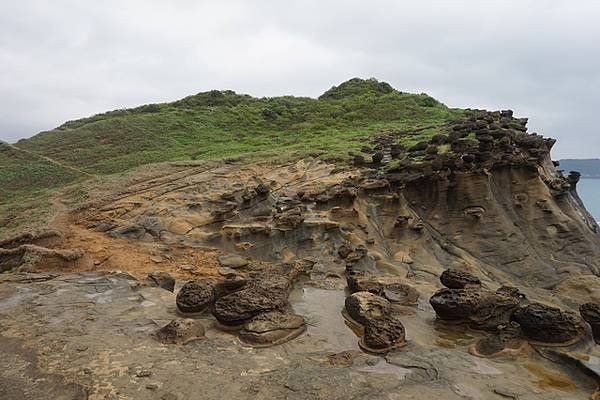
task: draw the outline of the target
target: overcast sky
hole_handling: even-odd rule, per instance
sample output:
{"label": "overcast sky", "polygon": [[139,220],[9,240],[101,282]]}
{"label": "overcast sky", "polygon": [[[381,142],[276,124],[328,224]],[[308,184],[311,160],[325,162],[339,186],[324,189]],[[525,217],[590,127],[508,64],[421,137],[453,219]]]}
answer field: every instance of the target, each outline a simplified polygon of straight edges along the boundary
{"label": "overcast sky", "polygon": [[333,85],[355,76],[378,78],[403,91],[426,92],[450,106],[495,109],[512,108],[517,116],[529,116],[530,129],[559,139],[553,157],[600,157],[600,135],[597,124],[600,107],[600,2],[595,0],[534,0],[344,1],[308,0],[296,1],[106,0],[102,1],[62,0],[0,1],[0,139],[12,142],[58,126],[65,121],[113,109],[173,100],[210,89],[229,89],[258,96],[294,95],[317,96]]}

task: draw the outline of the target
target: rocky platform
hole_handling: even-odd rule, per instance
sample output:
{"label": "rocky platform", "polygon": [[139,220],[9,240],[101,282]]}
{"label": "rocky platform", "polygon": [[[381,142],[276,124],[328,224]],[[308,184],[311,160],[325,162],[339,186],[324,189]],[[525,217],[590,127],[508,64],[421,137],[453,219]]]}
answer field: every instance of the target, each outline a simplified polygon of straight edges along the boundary
{"label": "rocky platform", "polygon": [[93,201],[57,218],[53,231],[35,232],[0,242],[0,269],[13,272],[2,275],[0,286],[1,347],[0,398],[44,398],[40,377],[65,398],[188,399],[202,391],[204,398],[363,398],[536,399],[588,398],[597,388],[598,354],[591,331],[597,334],[600,295],[600,239],[597,225],[584,208],[576,192],[577,173],[563,174],[548,156],[554,141],[526,132],[526,120],[513,118],[511,112],[473,111],[429,140],[407,148],[396,143],[406,132],[385,131],[373,136],[361,155],[354,155],[353,165],[334,165],[311,159],[278,166],[229,162],[166,166],[92,189]]}

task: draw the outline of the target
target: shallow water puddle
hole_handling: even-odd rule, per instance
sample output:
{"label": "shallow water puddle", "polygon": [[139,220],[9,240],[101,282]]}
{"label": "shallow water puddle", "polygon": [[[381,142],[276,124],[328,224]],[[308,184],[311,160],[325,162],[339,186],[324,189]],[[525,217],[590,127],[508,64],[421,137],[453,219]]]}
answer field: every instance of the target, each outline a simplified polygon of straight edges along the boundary
{"label": "shallow water puddle", "polygon": [[341,312],[343,308],[346,295],[344,291],[340,290],[330,290],[308,287],[304,287],[299,289],[295,289],[290,296],[290,302],[295,313],[303,316],[307,322],[307,335],[319,340],[327,350],[340,351],[358,349],[358,339],[351,329],[347,326]]}
{"label": "shallow water puddle", "polygon": [[438,338],[434,340],[434,344],[440,347],[452,349],[458,347],[464,346],[470,344],[475,337],[464,331],[464,327],[456,327],[446,326],[439,324],[434,324],[434,330],[438,337]]}
{"label": "shallow water puddle", "polygon": [[538,364],[529,363],[524,365],[527,370],[537,378],[533,383],[540,388],[545,390],[552,389],[567,392],[577,391],[577,385],[566,375],[562,373],[548,369]]}

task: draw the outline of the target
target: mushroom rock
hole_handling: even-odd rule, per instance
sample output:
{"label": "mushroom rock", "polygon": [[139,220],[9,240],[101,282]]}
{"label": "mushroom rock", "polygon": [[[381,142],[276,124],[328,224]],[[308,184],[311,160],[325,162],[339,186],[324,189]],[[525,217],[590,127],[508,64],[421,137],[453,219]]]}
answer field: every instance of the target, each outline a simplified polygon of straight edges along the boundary
{"label": "mushroom rock", "polygon": [[471,327],[492,332],[497,331],[500,327],[509,323],[512,313],[518,308],[520,300],[515,297],[501,293],[496,293],[481,289],[474,286],[468,286],[463,289],[453,289],[445,288],[438,291],[431,297],[430,302],[436,313],[439,319],[450,321],[460,321],[468,323]]}
{"label": "mushroom rock", "polygon": [[281,344],[293,339],[301,334],[305,331],[306,327],[305,321],[303,317],[293,314],[288,314],[277,311],[272,311],[260,315],[248,322],[239,333],[240,340],[255,347],[266,347]]}
{"label": "mushroom rock", "polygon": [[441,274],[440,279],[441,283],[448,288],[453,289],[462,289],[469,285],[481,285],[479,278],[467,272],[456,269],[451,268],[446,270]]}
{"label": "mushroom rock", "polygon": [[176,297],[176,305],[179,312],[186,315],[192,315],[204,312],[215,300],[215,290],[217,286],[217,281],[213,279],[205,279],[203,280],[198,280],[190,281],[183,285]]}
{"label": "mushroom rock", "polygon": [[364,334],[359,343],[360,347],[369,352],[376,353],[385,353],[396,348],[401,347],[405,345],[405,329],[400,320],[395,316],[387,314],[378,318],[368,320],[364,327]]}
{"label": "mushroom rock", "polygon": [[391,307],[390,302],[383,298],[372,293],[363,291],[355,293],[347,297],[345,301],[345,309],[350,318],[351,318],[358,323],[364,325],[368,320],[380,317],[388,313]]}
{"label": "mushroom rock", "polygon": [[288,278],[279,276],[269,276],[249,283],[240,290],[234,292],[226,295],[220,298],[215,302],[213,314],[220,323],[226,326],[238,326],[247,322],[251,319],[262,313],[285,309],[289,293],[291,289],[291,282]]}
{"label": "mushroom rock", "polygon": [[558,308],[549,306],[539,303],[533,303],[516,310],[511,319],[519,323],[524,334],[529,339],[543,343],[558,344],[572,342],[582,338],[585,332],[585,327],[582,320],[577,316],[570,312],[563,311]]}

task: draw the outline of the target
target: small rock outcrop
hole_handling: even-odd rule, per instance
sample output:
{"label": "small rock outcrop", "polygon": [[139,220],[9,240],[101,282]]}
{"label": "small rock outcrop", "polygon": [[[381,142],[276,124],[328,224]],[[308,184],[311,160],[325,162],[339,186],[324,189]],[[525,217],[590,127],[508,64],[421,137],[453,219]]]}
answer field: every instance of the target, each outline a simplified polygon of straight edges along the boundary
{"label": "small rock outcrop", "polygon": [[272,311],[284,311],[287,305],[287,300],[291,287],[291,281],[285,277],[277,276],[269,276],[262,279],[258,279],[249,283],[241,289],[218,299],[215,303],[214,307],[213,314],[222,325],[233,327],[240,326],[260,314]]}
{"label": "small rock outcrop", "polygon": [[553,344],[561,344],[573,342],[583,337],[585,332],[585,328],[582,320],[573,313],[564,311],[558,308],[549,306],[539,303],[532,303],[515,311],[511,319],[519,324],[523,333],[528,339],[539,342]]}
{"label": "small rock outcrop", "polygon": [[496,332],[501,327],[507,325],[510,321],[512,313],[519,307],[520,299],[503,293],[493,292],[486,290],[468,287],[463,289],[453,289],[445,288],[438,291],[431,297],[430,302],[440,320],[465,322],[472,328],[484,330],[490,332]]}
{"label": "small rock outcrop", "polygon": [[293,339],[304,332],[306,328],[306,324],[304,318],[298,315],[285,313],[277,311],[272,311],[260,315],[253,319],[244,326],[239,333],[240,340],[255,347],[266,347],[281,344]]}
{"label": "small rock outcrop", "polygon": [[346,298],[345,303],[345,317],[352,323],[358,326],[363,332],[359,344],[365,351],[376,353],[384,353],[401,346],[405,345],[405,329],[398,317],[393,314],[392,307],[389,301],[381,297],[369,292],[357,292]]}
{"label": "small rock outcrop", "polygon": [[440,279],[441,283],[448,288],[453,289],[462,289],[469,285],[480,285],[481,283],[479,279],[473,275],[464,271],[459,270],[455,269],[447,269],[441,274]]}
{"label": "small rock outcrop", "polygon": [[208,307],[214,303],[216,294],[217,281],[212,279],[200,280],[190,281],[183,285],[176,297],[176,305],[179,312],[185,315],[192,315],[199,314],[205,311]]}
{"label": "small rock outcrop", "polygon": [[192,319],[175,319],[154,333],[154,335],[159,342],[166,344],[185,344],[193,340],[200,340],[205,338],[205,330],[201,321]]}
{"label": "small rock outcrop", "polygon": [[148,274],[149,280],[156,286],[169,291],[172,292],[174,291],[176,281],[171,275],[167,273],[162,271],[152,272]]}

